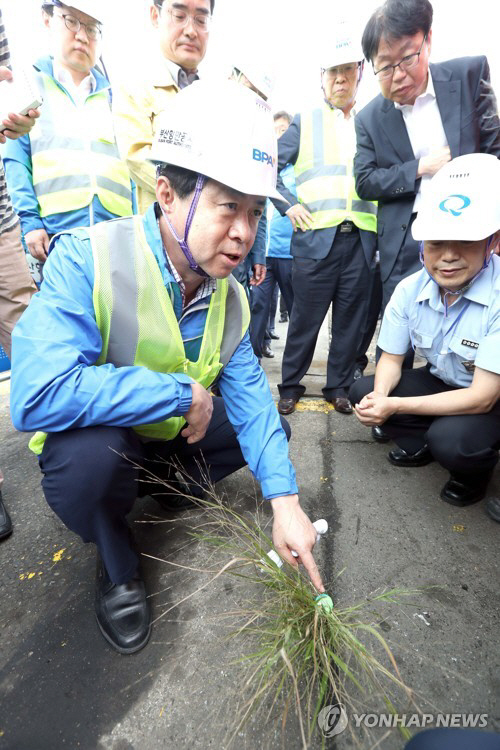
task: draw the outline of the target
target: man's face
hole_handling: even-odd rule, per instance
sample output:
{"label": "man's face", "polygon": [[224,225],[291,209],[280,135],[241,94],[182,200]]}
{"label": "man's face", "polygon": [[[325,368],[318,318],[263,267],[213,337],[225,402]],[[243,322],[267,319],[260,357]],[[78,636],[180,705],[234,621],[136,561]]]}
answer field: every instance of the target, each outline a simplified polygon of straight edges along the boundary
{"label": "man's face", "polygon": [[[155,5],[151,6],[151,19],[153,26],[157,28],[159,32],[160,46],[163,56],[189,72],[194,72],[205,55],[209,35],[207,30],[203,30],[196,24],[194,16],[210,15],[210,0],[181,0],[181,2],[172,2],[168,0],[164,0],[161,9]],[[178,22],[179,15],[188,13],[188,20],[185,26]]]}
{"label": "man's face", "polygon": [[359,72],[357,62],[353,62],[330,68],[324,71],[322,77],[323,88],[325,97],[333,106],[342,110],[350,109],[354,103],[357,89]]}
{"label": "man's face", "polygon": [[[213,278],[226,278],[246,256],[254,243],[258,223],[265,209],[266,199],[262,197],[245,195],[209,179],[203,188],[189,233],[188,242],[192,254],[198,264]],[[165,191],[168,184],[167,178],[159,177],[157,188],[157,196],[179,236],[183,236],[187,218],[193,195],[181,199],[175,196],[169,200]]]}
{"label": "man's face", "polygon": [[[70,6],[62,6],[54,7],[52,16],[44,13],[44,24],[50,31],[52,43],[52,51],[56,62],[60,64],[63,68],[87,75],[96,62],[100,40],[90,39],[86,27],[82,24],[95,25],[97,20]],[[63,15],[73,17],[81,22],[80,28],[76,33],[67,28]]]}
{"label": "man's face", "polygon": [[[479,271],[483,265],[486,255],[487,239],[476,241],[424,241],[424,264],[426,269],[439,285],[447,290],[458,291],[468,283]],[[488,253],[498,245],[499,233],[496,233],[492,243],[488,249]]]}
{"label": "man's face", "polygon": [[429,57],[430,55],[432,31],[430,31],[425,42],[423,31],[411,36],[406,36],[394,39],[381,38],[377,54],[373,61],[374,70],[378,71],[388,65],[395,65],[409,56],[418,53],[421,48],[417,64],[406,71],[400,66],[395,69],[392,76],[386,79],[381,79],[377,76],[381,92],[385,98],[402,105],[413,105],[417,97],[425,91],[427,85]]}
{"label": "man's face", "polygon": [[274,127],[276,135],[278,139],[285,133],[289,126],[288,119],[284,118],[277,118],[274,122]]}

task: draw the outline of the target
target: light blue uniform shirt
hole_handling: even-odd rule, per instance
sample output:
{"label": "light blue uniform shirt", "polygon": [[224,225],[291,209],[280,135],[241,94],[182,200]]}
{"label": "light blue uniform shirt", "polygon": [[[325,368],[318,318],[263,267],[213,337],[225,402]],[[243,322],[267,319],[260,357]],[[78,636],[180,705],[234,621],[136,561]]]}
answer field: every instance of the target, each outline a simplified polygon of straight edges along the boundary
{"label": "light blue uniform shirt", "polygon": [[469,387],[472,381],[475,366],[500,375],[500,258],[493,255],[488,266],[465,293],[450,307],[446,316],[438,285],[432,280],[424,269],[401,281],[397,286],[385,311],[378,342],[378,346],[385,352],[401,355],[412,345],[417,353],[430,363],[430,372],[449,385],[459,387]]}
{"label": "light blue uniform shirt", "polygon": [[[183,373],[164,374],[137,366],[116,367],[111,363],[95,366],[102,349],[102,339],[96,322],[93,302],[94,264],[90,241],[79,229],[75,235],[63,234],[57,239],[46,263],[43,283],[15,328],[12,337],[11,418],[17,430],[55,432],[97,425],[131,427],[135,425],[159,422],[169,417],[186,414],[191,404],[191,378]],[[244,456],[253,474],[261,484],[263,495],[267,498],[297,493],[294,469],[288,457],[288,446],[266,377],[253,352],[247,332],[220,376],[219,385],[229,419],[235,430]],[[142,218],[146,239],[154,254],[168,292],[174,293],[174,308],[183,340],[187,345],[200,339],[205,325],[210,295],[182,313],[175,300],[180,294],[167,266],[153,204]]]}

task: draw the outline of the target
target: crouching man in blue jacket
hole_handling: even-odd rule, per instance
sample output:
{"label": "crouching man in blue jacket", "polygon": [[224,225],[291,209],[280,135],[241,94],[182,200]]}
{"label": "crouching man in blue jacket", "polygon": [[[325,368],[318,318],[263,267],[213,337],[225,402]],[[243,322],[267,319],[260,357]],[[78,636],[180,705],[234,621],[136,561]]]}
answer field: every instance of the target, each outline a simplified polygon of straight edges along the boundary
{"label": "crouching man in blue jacket", "polygon": [[[42,288],[13,333],[12,421],[19,430],[42,430],[31,441],[44,475],[42,485],[47,501],[67,527],[98,547],[96,617],[103,636],[119,653],[135,653],[147,643],[151,629],[150,611],[126,520],[138,493],[162,492],[162,486],[138,482],[146,468],[169,479],[169,466],[156,459],[175,459],[188,483],[204,485],[203,466],[213,483],[248,464],[274,510],[273,542],[284,559],[294,565],[293,548],[319,591],[324,589],[312,553],[317,533],[299,503],[294,469],[288,457],[289,426],[278,416],[265,375],[254,357],[248,334],[249,312],[246,294],[230,274],[251,248],[267,197],[276,197],[276,146],[272,115],[268,105],[251,91],[228,80],[216,86],[197,82],[180,93],[166,114],[151,155],[157,166],[156,201],[144,215],[120,219],[62,233],[53,239]],[[222,397],[213,399],[208,390],[216,380]]]}

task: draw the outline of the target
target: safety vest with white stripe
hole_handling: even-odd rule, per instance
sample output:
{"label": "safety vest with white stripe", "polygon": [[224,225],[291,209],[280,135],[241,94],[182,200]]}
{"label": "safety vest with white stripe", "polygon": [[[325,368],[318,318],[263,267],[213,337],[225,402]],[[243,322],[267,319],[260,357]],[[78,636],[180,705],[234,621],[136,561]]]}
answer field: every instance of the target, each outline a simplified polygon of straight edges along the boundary
{"label": "safety vest with white stripe", "polygon": [[89,95],[82,107],[76,107],[69,97],[51,76],[43,72],[37,72],[37,79],[43,99],[40,117],[30,134],[33,187],[39,204],[41,217],[80,209],[90,204],[96,194],[106,211],[117,216],[128,216],[132,214],[132,195],[130,178],[126,164],[120,160],[114,134],[112,117],[107,90],[101,90]]}
{"label": "safety vest with white stripe", "polygon": [[[160,373],[185,373],[206,388],[212,385],[237,348],[249,327],[250,311],[245,291],[232,275],[225,279],[217,279],[217,287],[210,299],[198,361],[192,361],[187,358],[178,322],[158,264],[145,236],[141,215],[101,223],[87,229],[78,229],[79,233],[85,232],[91,240],[95,274],[93,301],[96,320],[102,339],[102,351],[95,365],[110,363],[117,367],[130,366],[141,366]],[[185,423],[185,418],[176,415],[158,423],[133,426],[140,436],[150,440],[171,440],[179,433]],[[39,455],[42,451],[46,434],[39,432],[30,440],[30,448]],[[70,230],[61,234],[73,234]]]}
{"label": "safety vest with white stripe", "polygon": [[[300,143],[299,152],[294,168],[298,200],[308,208],[313,217],[313,230],[334,227],[347,219],[351,220],[359,229],[376,232],[377,226],[377,202],[360,200],[356,192],[353,174],[353,163],[355,143],[353,122],[342,121],[338,111],[325,106],[301,115],[300,126]],[[346,141],[345,134],[345,126],[352,129],[351,138]]]}

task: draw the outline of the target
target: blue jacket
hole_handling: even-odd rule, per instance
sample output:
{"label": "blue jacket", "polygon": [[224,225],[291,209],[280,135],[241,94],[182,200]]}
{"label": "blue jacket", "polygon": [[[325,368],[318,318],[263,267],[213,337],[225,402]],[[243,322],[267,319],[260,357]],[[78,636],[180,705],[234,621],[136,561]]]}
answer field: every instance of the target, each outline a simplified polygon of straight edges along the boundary
{"label": "blue jacket", "polygon": [[[16,140],[8,140],[3,149],[3,157],[6,175],[12,202],[21,222],[22,231],[24,235],[32,230],[43,229],[50,235],[79,226],[88,226],[92,223],[97,223],[116,217],[105,209],[96,195],[91,204],[79,210],[52,214],[41,218],[39,211],[39,206],[32,182],[31,142],[29,134]],[[53,77],[53,60],[48,56],[37,61],[34,66],[37,71],[43,72]],[[92,72],[96,80],[96,91],[110,90],[110,82],[93,67]],[[58,86],[67,94],[69,101],[67,106],[72,106],[74,102],[70,95],[62,85],[55,81]]]}
{"label": "blue jacket", "polygon": [[[269,234],[267,252],[267,257],[284,258],[291,258],[290,246],[293,233],[292,223],[287,216],[282,216],[280,212],[274,207],[269,227]],[[280,177],[286,189],[296,198],[295,178],[294,169],[292,164],[288,164],[280,173]]]}
{"label": "blue jacket", "polygon": [[[111,364],[95,366],[103,345],[96,322],[93,303],[94,265],[90,242],[79,229],[75,235],[63,235],[56,239],[44,269],[44,282],[15,328],[12,339],[11,417],[16,428],[25,431],[57,432],[96,425],[131,427],[138,424],[153,423],[186,413],[191,405],[190,377],[181,373],[162,374],[137,366],[116,367]],[[268,498],[297,492],[294,469],[288,457],[288,445],[264,372],[258,364],[247,333],[220,376],[219,385],[229,419],[235,429],[245,458],[253,474],[261,482],[263,495]],[[167,268],[153,204],[143,217],[145,233],[172,299],[178,298],[178,287]],[[199,339],[205,324],[209,300],[208,296],[183,314],[178,305],[174,306],[183,340]],[[187,355],[194,359],[198,353],[191,348]]]}

